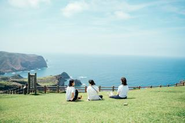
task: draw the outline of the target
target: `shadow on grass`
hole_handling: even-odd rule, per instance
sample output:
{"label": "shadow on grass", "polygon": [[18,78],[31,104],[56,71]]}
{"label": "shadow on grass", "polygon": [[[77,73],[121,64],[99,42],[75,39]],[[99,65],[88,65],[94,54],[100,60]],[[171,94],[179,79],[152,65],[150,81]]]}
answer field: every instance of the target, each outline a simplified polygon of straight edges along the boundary
{"label": "shadow on grass", "polygon": [[167,93],[181,93],[185,92],[185,91],[173,91],[169,90],[171,91],[150,91],[153,92],[157,92],[160,93],[158,92]]}
{"label": "shadow on grass", "polygon": [[[117,100],[126,100],[133,99],[137,99],[134,97],[129,97],[125,99],[116,99]],[[109,98],[111,99],[115,99],[116,98]]]}
{"label": "shadow on grass", "polygon": [[137,99],[134,97],[129,97],[126,99]]}
{"label": "shadow on grass", "polygon": [[77,100],[74,102],[84,102],[84,100]]}
{"label": "shadow on grass", "polygon": [[65,101],[71,103],[80,102],[84,102],[84,100],[78,100],[74,101]]}
{"label": "shadow on grass", "polygon": [[86,100],[88,102],[94,102],[101,101],[105,101],[105,99],[101,99],[103,100],[88,100],[90,101]]}
{"label": "shadow on grass", "polygon": [[66,101],[69,102],[97,102],[102,101],[100,102],[105,101],[105,99],[101,100],[92,100],[90,101],[82,99],[83,100],[70,101]]}
{"label": "shadow on grass", "polygon": [[43,94],[28,94],[26,95],[38,96]]}

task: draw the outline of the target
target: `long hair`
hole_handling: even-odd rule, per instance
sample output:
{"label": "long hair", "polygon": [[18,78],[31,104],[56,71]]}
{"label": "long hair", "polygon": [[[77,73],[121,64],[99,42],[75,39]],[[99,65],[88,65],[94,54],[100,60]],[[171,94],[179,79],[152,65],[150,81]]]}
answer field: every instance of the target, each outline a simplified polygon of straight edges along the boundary
{"label": "long hair", "polygon": [[122,85],[127,85],[127,81],[125,77],[122,77],[121,79]]}
{"label": "long hair", "polygon": [[72,85],[75,81],[72,79],[70,80],[69,81],[69,85],[68,86],[70,87],[74,85]]}
{"label": "long hair", "polygon": [[94,80],[89,80],[89,84],[94,85],[95,85],[95,84]]}

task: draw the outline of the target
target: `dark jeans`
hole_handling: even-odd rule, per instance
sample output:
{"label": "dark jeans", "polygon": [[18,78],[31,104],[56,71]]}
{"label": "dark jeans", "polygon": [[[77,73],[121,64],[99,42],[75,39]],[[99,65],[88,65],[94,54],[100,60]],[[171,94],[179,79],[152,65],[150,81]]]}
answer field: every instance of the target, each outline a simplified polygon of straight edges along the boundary
{"label": "dark jeans", "polygon": [[78,98],[78,90],[75,90],[75,94],[73,100],[70,101],[76,101]]}
{"label": "dark jeans", "polygon": [[98,100],[102,100],[103,99],[103,95],[99,95],[100,99],[89,99],[87,100],[92,101],[95,100],[93,101]]}
{"label": "dark jeans", "polygon": [[103,99],[103,95],[99,95],[100,98]]}
{"label": "dark jeans", "polygon": [[118,95],[113,95],[115,96],[110,96],[110,98],[119,99],[127,99],[127,97],[121,97]]}
{"label": "dark jeans", "polygon": [[23,92],[25,96],[27,93],[27,88],[23,88]]}

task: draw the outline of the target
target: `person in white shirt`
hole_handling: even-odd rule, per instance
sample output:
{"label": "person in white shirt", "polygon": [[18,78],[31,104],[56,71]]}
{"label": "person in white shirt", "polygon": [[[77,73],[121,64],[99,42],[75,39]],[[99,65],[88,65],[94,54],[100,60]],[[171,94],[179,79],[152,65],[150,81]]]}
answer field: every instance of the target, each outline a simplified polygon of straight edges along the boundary
{"label": "person in white shirt", "polygon": [[23,91],[24,95],[28,94],[27,93],[28,85],[27,83],[25,86],[24,84]]}
{"label": "person in white shirt", "polygon": [[69,85],[66,89],[66,100],[69,101],[76,101],[77,99],[81,99],[82,97],[83,96],[79,97],[78,96],[78,90],[75,90],[75,89],[74,85],[75,87],[75,82],[72,78],[69,82]]}
{"label": "person in white shirt", "polygon": [[117,95],[109,96],[110,98],[119,99],[127,99],[127,94],[129,90],[128,86],[127,85],[127,81],[125,77],[122,77],[121,80],[121,84],[118,88]]}
{"label": "person in white shirt", "polygon": [[89,85],[87,89],[88,99],[89,101],[94,100],[99,100],[103,99],[103,96],[102,95],[98,95],[99,91],[99,89],[95,84],[94,80],[89,80]]}

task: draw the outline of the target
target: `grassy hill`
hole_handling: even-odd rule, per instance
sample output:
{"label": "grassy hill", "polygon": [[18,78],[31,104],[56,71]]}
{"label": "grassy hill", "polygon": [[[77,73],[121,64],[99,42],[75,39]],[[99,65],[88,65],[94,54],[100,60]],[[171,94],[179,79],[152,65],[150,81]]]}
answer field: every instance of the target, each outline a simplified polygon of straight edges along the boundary
{"label": "grassy hill", "polygon": [[[0,77],[0,90],[5,90],[14,88],[18,88],[18,87],[23,85],[27,83],[28,79],[27,78],[17,79],[11,79],[7,77]],[[56,85],[58,81],[55,76],[48,76],[46,77],[41,77],[37,79],[37,83],[42,86],[47,85],[45,86],[49,86]],[[2,78],[8,78],[4,80]],[[6,87],[6,88],[4,87],[5,85]]]}
{"label": "grassy hill", "polygon": [[[165,87],[167,88],[162,88],[134,90],[129,92],[128,96],[129,98],[125,100],[117,100],[108,98],[107,92],[101,92],[104,96],[104,100],[100,101],[86,101],[87,97],[87,93],[80,93],[80,95],[83,95],[83,100],[76,102],[65,102],[65,93],[55,94],[41,94],[36,96],[32,95],[0,95],[0,122],[48,122],[69,123],[73,122],[82,123],[124,123],[128,122],[135,123],[135,122],[140,123],[146,122],[147,123],[153,122],[154,123],[158,122],[167,123],[185,123],[185,87]],[[124,102],[128,103],[128,107],[123,105]]]}

